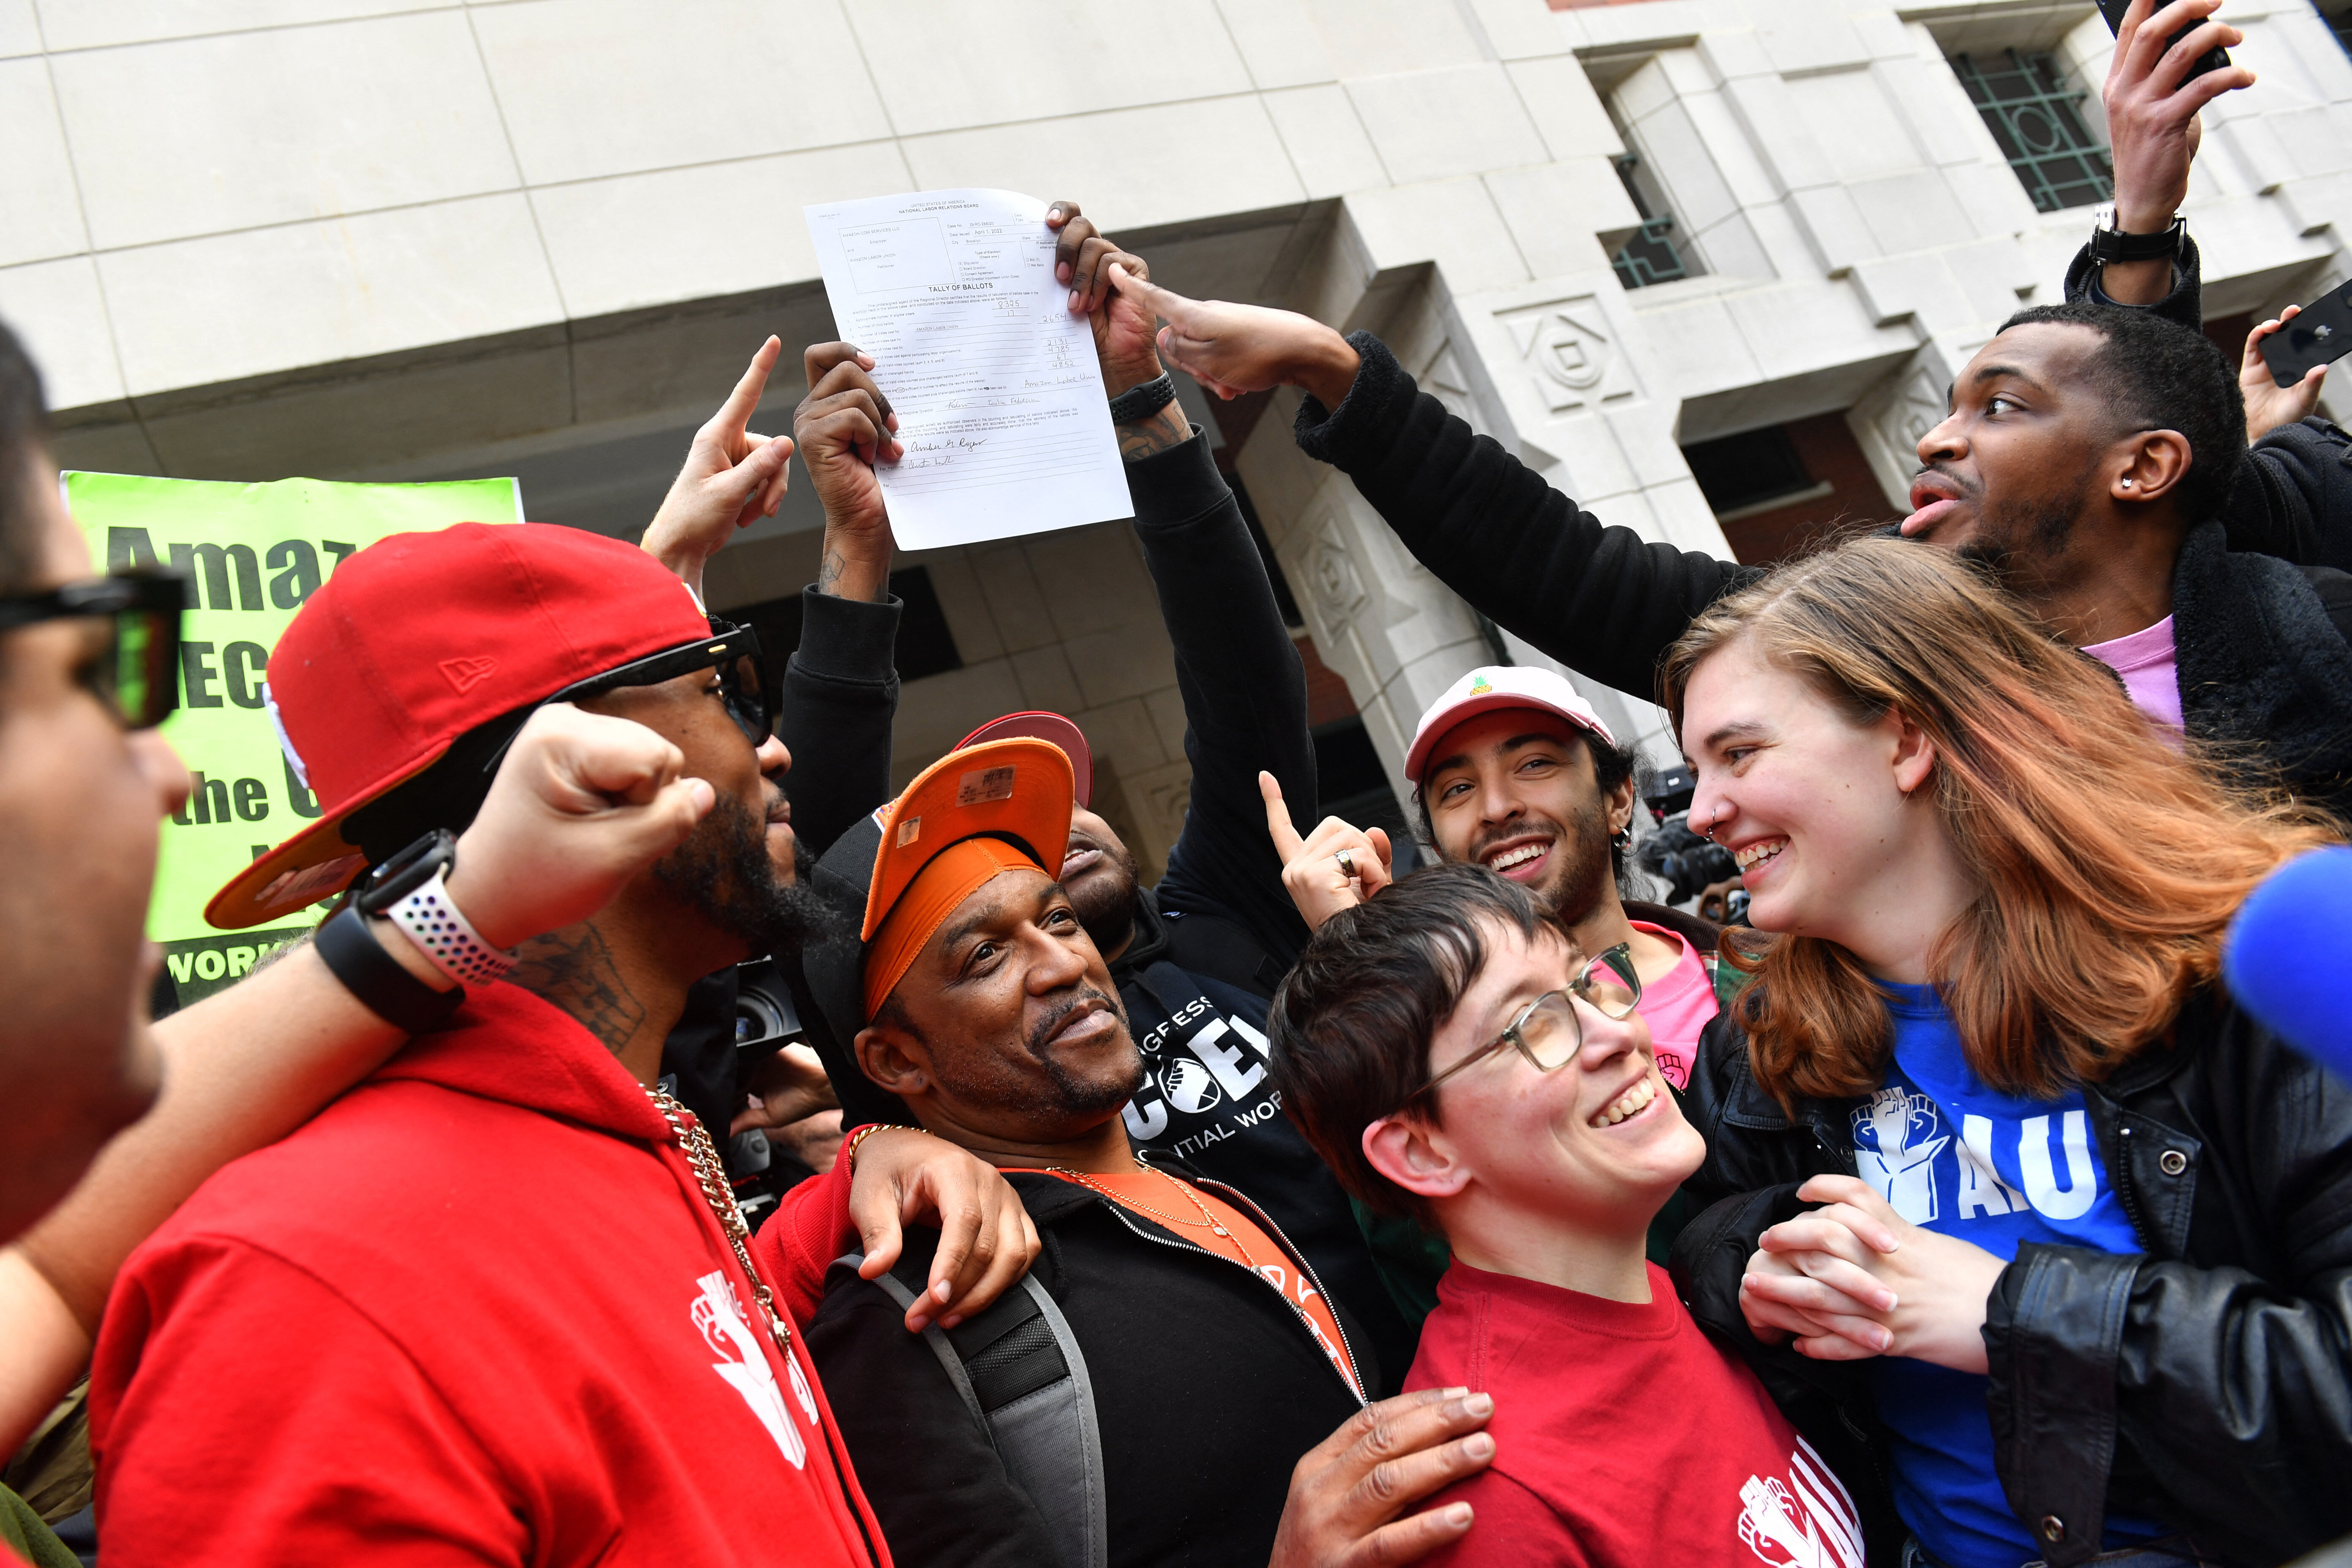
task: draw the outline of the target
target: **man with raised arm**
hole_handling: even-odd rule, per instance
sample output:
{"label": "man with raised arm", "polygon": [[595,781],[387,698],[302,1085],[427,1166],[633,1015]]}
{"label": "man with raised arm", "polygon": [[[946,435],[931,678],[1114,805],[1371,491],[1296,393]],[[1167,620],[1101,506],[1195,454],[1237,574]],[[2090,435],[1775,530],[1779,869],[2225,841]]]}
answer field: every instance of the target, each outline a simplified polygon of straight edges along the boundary
{"label": "man with raised arm", "polygon": [[[1316,798],[1315,765],[1301,662],[1234,495],[1214,468],[1206,437],[1185,418],[1152,345],[1152,317],[1109,285],[1112,262],[1144,276],[1144,263],[1101,235],[1073,202],[1056,202],[1047,215],[1071,310],[1088,315],[1137,514],[1134,522],[1171,642],[1193,771],[1182,828],[1157,888],[1140,886],[1134,857],[1106,819],[1087,808],[1085,779],[1058,876],[1107,961],[1145,1061],[1146,1079],[1123,1116],[1138,1145],[1181,1158],[1244,1191],[1271,1214],[1369,1333],[1381,1379],[1392,1381],[1411,1357],[1412,1333],[1378,1277],[1344,1193],[1281,1112],[1266,1076],[1264,1026],[1272,992],[1307,937],[1265,834],[1256,778],[1268,769],[1307,810]],[[808,350],[811,391],[794,430],[827,519],[826,566],[817,592],[887,582],[889,526],[873,462],[894,458],[888,401],[872,377],[873,359],[840,342]],[[845,1124],[904,1118],[847,1067],[845,1042],[863,1020],[827,1019],[835,1045],[819,1042],[846,1105]],[[1060,715],[1019,714],[982,726],[967,742],[1000,733],[1079,733]],[[887,673],[888,641],[877,637],[878,668]],[[887,795],[887,786],[863,796],[864,809]],[[867,668],[861,691],[882,693]],[[887,746],[887,708],[875,705]]]}
{"label": "man with raised arm", "polygon": [[[2252,84],[2253,73],[2237,65],[2190,79],[2186,74],[2202,48],[2240,42],[2239,30],[2208,19],[2177,47],[2165,44],[2172,32],[2209,16],[2221,0],[2199,0],[2152,18],[2153,0],[2136,0],[2122,20],[2104,95],[2116,198],[2091,243],[2079,251],[2065,275],[2066,298],[2141,308],[2195,330],[2202,325],[2200,250],[2178,213],[2188,194],[2189,169],[2201,138],[2200,110],[2223,93]],[[2291,304],[2277,318],[2259,323],[2245,342],[2240,367],[2250,455],[2222,515],[2233,549],[2268,553],[2305,563],[2352,569],[2352,437],[2314,411],[2329,367],[2316,365],[2294,387],[2277,387],[2258,346],[2300,311]]]}
{"label": "man with raised arm", "polygon": [[[2145,711],[2189,735],[2237,752],[2252,784],[2275,781],[2342,816],[2352,810],[2352,576],[2231,550],[2222,518],[2246,457],[2243,399],[2234,374],[2207,342],[2178,325],[2119,306],[2077,303],[2021,310],[1962,370],[1951,389],[1949,416],[1921,437],[1905,535],[1980,560],[2058,635],[2116,668]],[[1758,569],[1675,549],[1584,513],[1516,458],[1420,391],[1386,347],[1367,331],[1349,337],[1295,312],[1186,300],[1139,279],[1133,284],[1162,319],[1161,353],[1226,395],[1286,384],[1307,392],[1296,428],[1302,449],[1343,469],[1422,563],[1480,610],[1561,663],[1639,697],[1652,695],[1658,658],[1707,604],[1754,578]],[[2147,24],[2161,36],[2209,12],[2213,0],[2177,0]],[[2194,55],[2232,31],[2207,21],[2172,52]]]}

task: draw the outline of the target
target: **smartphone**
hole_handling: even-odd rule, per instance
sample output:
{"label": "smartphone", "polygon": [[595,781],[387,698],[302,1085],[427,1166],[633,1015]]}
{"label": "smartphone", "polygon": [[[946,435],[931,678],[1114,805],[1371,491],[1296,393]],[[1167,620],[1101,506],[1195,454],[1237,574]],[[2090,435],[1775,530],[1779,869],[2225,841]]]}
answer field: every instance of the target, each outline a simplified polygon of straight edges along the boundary
{"label": "smartphone", "polygon": [[2347,282],[2306,306],[2280,330],[2264,338],[2258,346],[2277,386],[2294,386],[2315,366],[2328,363],[2352,350],[2352,282]]}
{"label": "smartphone", "polygon": [[[2216,47],[2208,51],[2192,65],[2183,83],[2208,72],[2228,67],[2231,63],[2226,50]],[[2112,34],[2119,34],[2120,26],[2131,0],[2099,0],[2100,11]],[[2201,24],[2202,20],[2174,35],[2165,42],[2168,50]],[[2160,9],[2167,0],[2157,0],[2157,8]]]}

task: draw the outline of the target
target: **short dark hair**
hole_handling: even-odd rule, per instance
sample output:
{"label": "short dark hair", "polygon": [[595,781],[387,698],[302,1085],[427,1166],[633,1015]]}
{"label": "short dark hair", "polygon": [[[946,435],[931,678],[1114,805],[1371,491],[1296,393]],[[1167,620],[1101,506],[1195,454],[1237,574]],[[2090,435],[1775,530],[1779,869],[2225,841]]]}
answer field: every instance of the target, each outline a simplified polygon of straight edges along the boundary
{"label": "short dark hair", "polygon": [[[1598,795],[1607,795],[1634,775],[1640,759],[1633,747],[1615,745],[1579,725],[1570,725],[1571,735],[1582,743],[1592,764]],[[1422,789],[1416,784],[1412,793],[1412,826],[1421,842],[1434,850],[1436,844],[1433,823]],[[1625,858],[1632,841],[1630,831],[1622,841],[1612,836],[1610,844],[1612,877],[1622,895],[1637,890],[1629,883]]]}
{"label": "short dark hair", "polygon": [[49,428],[40,374],[18,339],[5,322],[0,322],[0,592],[20,592],[31,584],[44,546],[29,506],[36,485],[43,481],[48,448]]}
{"label": "short dark hair", "polygon": [[[1403,1108],[1428,1083],[1430,1044],[1487,961],[1486,925],[1517,932],[1529,941],[1557,926],[1522,887],[1476,864],[1452,863],[1415,870],[1366,902],[1333,917],[1318,930],[1276,994],[1268,1024],[1273,1071],[1286,1110],[1349,1194],[1379,1213],[1433,1220],[1426,1200],[1394,1184],[1372,1167],[1360,1146],[1364,1127]],[[1433,1097],[1413,1102],[1410,1113],[1430,1126],[1442,1124]]]}
{"label": "short dark hair", "polygon": [[2203,334],[2143,310],[2084,301],[2027,308],[2008,318],[2000,331],[2032,324],[2080,325],[2097,332],[2105,343],[2092,365],[2095,382],[2120,423],[2141,430],[2175,430],[2189,441],[2192,465],[2177,491],[2187,521],[2192,525],[2220,512],[2246,454],[2244,405],[2235,369]]}

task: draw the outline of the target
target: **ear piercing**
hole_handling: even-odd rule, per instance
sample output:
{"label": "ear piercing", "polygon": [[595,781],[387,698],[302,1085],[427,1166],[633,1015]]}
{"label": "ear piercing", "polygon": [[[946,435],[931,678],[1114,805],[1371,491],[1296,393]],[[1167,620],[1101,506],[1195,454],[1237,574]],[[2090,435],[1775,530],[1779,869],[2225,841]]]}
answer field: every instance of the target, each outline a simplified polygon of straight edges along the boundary
{"label": "ear piercing", "polygon": [[2129,489],[2133,487],[2133,481],[2126,479],[2121,481],[2120,488],[2126,489]]}

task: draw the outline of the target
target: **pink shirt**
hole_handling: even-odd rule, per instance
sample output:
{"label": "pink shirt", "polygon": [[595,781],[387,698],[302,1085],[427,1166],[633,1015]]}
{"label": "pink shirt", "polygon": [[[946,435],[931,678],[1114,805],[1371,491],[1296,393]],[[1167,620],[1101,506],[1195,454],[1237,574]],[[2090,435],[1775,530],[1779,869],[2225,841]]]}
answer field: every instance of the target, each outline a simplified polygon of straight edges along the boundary
{"label": "pink shirt", "polygon": [[1675,968],[1660,981],[1644,984],[1638,1011],[1649,1026],[1660,1074],[1677,1090],[1686,1089],[1696,1057],[1700,1032],[1720,1011],[1711,981],[1696,951],[1674,931],[1641,921],[1631,921],[1633,929],[1676,944],[1682,954]]}
{"label": "pink shirt", "polygon": [[2084,646],[2082,651],[2109,665],[2120,676],[2133,702],[2145,712],[2178,731],[2185,729],[2179,685],[2173,618],[2169,616],[2143,630],[2100,644]]}

